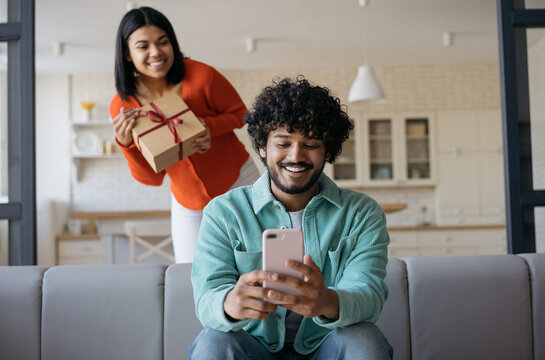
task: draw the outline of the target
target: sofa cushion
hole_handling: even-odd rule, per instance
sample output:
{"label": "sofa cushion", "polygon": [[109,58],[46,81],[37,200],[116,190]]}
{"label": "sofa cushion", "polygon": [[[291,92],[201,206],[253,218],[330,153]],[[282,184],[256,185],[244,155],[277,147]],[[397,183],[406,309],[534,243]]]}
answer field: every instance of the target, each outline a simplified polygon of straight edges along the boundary
{"label": "sofa cushion", "polygon": [[385,281],[389,291],[389,295],[376,325],[381,329],[393,348],[395,360],[410,359],[410,333],[409,316],[406,266],[404,262],[396,258],[389,258],[387,266],[387,273]]}
{"label": "sofa cushion", "polygon": [[143,360],[163,359],[163,309],[164,273],[167,266],[144,264],[138,265],[66,266],[53,267],[45,273],[43,289],[42,360],[71,359],[85,360],[89,359],[116,360],[120,359]]}
{"label": "sofa cushion", "polygon": [[40,333],[41,321],[42,279],[47,267],[23,266],[17,267],[0,267],[0,359],[15,359],[40,360]]}
{"label": "sofa cushion", "polygon": [[189,359],[189,349],[191,344],[203,327],[196,316],[193,295],[193,291],[190,279],[191,273],[191,264],[176,264],[168,267],[165,276],[165,314],[164,318],[165,324],[164,344],[165,348],[164,357],[165,360],[182,360]]}
{"label": "sofa cushion", "polygon": [[522,254],[521,256],[527,261],[530,273],[531,288],[532,294],[533,323],[534,355],[534,359],[545,359],[545,331],[545,256],[542,254]]}
{"label": "sofa cushion", "polygon": [[421,360],[430,359],[514,359],[520,360],[532,359],[532,329],[530,293],[528,277],[528,267],[523,259],[514,255],[493,255],[491,256],[464,256],[413,258],[406,259],[409,290],[412,358]]}

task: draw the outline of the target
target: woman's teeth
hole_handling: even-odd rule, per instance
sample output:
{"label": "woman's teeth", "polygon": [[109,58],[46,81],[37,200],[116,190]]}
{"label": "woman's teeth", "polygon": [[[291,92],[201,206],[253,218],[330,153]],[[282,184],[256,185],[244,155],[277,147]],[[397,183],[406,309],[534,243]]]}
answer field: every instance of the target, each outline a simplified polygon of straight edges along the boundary
{"label": "woman's teeth", "polygon": [[160,61],[152,62],[149,64],[152,66],[157,66],[161,65],[166,61],[164,60]]}

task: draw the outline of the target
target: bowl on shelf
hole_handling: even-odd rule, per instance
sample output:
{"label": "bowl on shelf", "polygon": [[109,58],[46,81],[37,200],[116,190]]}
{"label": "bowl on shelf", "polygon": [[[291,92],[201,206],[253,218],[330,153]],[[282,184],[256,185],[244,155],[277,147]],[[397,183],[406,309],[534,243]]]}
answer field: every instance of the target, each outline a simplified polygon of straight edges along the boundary
{"label": "bowl on shelf", "polygon": [[81,120],[83,122],[88,122],[92,119],[92,115],[91,113],[96,104],[94,102],[90,101],[81,101],[79,105],[83,108]]}

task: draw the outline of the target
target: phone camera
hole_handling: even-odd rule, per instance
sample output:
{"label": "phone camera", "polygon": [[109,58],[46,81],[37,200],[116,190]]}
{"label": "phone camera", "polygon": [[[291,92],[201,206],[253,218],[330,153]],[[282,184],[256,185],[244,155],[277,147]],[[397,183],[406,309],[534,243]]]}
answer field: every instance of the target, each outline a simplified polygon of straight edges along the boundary
{"label": "phone camera", "polygon": [[270,238],[275,238],[278,236],[275,234],[267,234],[267,238],[272,239]]}

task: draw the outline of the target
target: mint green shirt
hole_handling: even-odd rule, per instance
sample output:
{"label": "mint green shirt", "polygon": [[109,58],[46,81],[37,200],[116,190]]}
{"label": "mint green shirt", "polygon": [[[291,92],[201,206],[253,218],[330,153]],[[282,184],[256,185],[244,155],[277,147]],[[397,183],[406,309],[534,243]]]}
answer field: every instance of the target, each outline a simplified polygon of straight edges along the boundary
{"label": "mint green shirt", "polygon": [[[320,178],[321,192],[312,198],[304,210],[302,224],[306,254],[310,254],[314,262],[321,268],[326,286],[337,292],[339,303],[339,318],[333,321],[324,317],[304,318],[295,337],[294,348],[298,353],[307,354],[315,350],[333,329],[364,321],[376,322],[388,293],[384,280],[386,273],[388,237],[384,212],[376,202],[365,194],[339,188],[323,173]],[[223,309],[224,300],[228,292],[233,289],[240,275],[258,269],[262,269],[262,250],[261,235],[263,230],[271,228],[291,227],[290,216],[282,204],[271,194],[269,178],[267,171],[253,185],[237,188],[212,200],[205,208],[192,270],[192,281],[197,315],[203,326],[226,332],[243,330],[254,336],[272,352],[280,351],[284,345],[286,309],[280,306],[265,320],[251,320],[229,321]]]}

